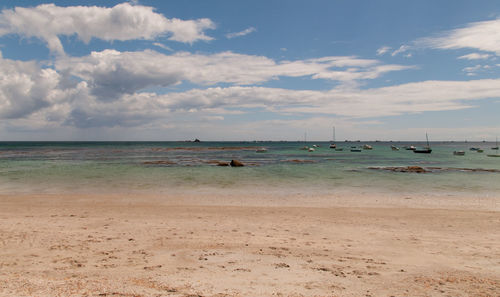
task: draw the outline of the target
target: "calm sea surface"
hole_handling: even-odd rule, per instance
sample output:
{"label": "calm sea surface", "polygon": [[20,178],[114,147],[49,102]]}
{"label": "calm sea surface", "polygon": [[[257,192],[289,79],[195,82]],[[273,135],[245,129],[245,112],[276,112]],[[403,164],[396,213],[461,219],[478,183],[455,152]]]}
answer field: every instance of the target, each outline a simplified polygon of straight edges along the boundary
{"label": "calm sea surface", "polygon": [[[499,195],[500,191],[500,158],[486,157],[497,152],[491,149],[495,143],[432,142],[432,154],[417,154],[407,150],[392,151],[390,146],[423,145],[422,143],[376,142],[337,142],[338,147],[343,147],[345,151],[335,151],[325,142],[142,142],[0,142],[0,194],[20,193],[103,192],[143,192],[166,193],[172,190],[203,189],[207,188],[228,190],[241,189],[270,189],[282,191],[327,192],[345,191],[401,193],[422,193]],[[430,168],[432,172],[422,174],[397,172],[386,170],[370,169],[374,167],[414,166]],[[239,168],[217,166],[217,162],[228,162],[234,158],[247,165]],[[374,149],[351,153],[350,146],[372,145]],[[300,149],[305,146],[320,145],[313,153]],[[454,150],[465,150],[465,156],[453,156]],[[483,154],[470,150],[471,146],[484,149]],[[260,153],[255,151],[263,146],[268,152]],[[489,171],[472,171],[463,169],[488,169]]]}

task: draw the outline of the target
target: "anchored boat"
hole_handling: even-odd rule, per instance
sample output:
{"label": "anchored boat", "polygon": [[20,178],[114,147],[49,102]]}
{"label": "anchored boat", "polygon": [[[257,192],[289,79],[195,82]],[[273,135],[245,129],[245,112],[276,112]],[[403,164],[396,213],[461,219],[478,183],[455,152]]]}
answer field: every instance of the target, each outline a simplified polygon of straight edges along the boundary
{"label": "anchored boat", "polygon": [[499,150],[498,141],[498,137],[496,137],[496,143],[495,147],[490,148],[493,150]]}
{"label": "anchored boat", "polygon": [[420,148],[416,148],[412,151],[415,153],[431,154],[432,150],[429,143],[428,138],[427,132],[426,134],[427,146],[425,147]]}
{"label": "anchored boat", "polygon": [[490,154],[486,156],[490,157],[500,157],[500,155],[498,153],[498,138],[496,138],[496,146],[490,149],[495,150],[496,150],[496,154]]}
{"label": "anchored boat", "polygon": [[335,126],[333,126],[332,137],[332,142],[329,147],[331,149],[336,149],[337,147],[335,141]]}

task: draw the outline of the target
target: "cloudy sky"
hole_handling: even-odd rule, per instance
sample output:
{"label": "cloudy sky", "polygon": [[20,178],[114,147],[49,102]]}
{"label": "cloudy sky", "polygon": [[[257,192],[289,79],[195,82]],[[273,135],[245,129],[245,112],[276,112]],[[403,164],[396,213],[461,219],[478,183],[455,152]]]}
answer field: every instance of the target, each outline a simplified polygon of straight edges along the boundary
{"label": "cloudy sky", "polygon": [[36,1],[9,1],[0,5],[0,140],[181,140],[199,138],[205,140],[299,140],[306,131],[309,140],[331,140],[332,125],[336,127],[337,139],[423,140],[427,131],[433,140],[491,140],[500,135],[500,7],[497,0],[399,1],[260,1],[205,0],[193,1],[140,1],[127,2],[111,1],[58,1],[51,3]]}

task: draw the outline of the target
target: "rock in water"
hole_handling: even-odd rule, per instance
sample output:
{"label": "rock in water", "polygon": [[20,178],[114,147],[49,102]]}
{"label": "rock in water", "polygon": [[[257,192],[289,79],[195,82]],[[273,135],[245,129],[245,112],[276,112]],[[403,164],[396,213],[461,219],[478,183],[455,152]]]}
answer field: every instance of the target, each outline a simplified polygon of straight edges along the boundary
{"label": "rock in water", "polygon": [[409,172],[424,173],[428,171],[423,168],[418,166],[408,166],[405,172]]}
{"label": "rock in water", "polygon": [[[392,171],[395,172],[414,173],[423,173],[432,172],[428,170],[419,166],[408,166],[406,167],[369,167],[369,169],[384,170]],[[433,169],[437,169],[435,166]]]}
{"label": "rock in water", "polygon": [[231,160],[230,165],[233,167],[243,167],[244,165],[243,163],[237,160]]}

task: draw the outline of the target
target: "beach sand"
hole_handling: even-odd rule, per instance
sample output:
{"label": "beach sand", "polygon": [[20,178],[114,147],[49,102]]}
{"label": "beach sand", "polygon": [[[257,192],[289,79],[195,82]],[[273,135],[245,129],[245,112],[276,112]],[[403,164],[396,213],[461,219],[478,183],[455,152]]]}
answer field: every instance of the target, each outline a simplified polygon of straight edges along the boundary
{"label": "beach sand", "polygon": [[309,197],[289,198],[283,203],[272,195],[257,200],[229,195],[218,200],[217,194],[179,198],[176,192],[170,196],[69,194],[49,195],[0,195],[0,296],[500,296],[500,215],[497,197],[480,202],[466,197],[448,200],[444,203],[422,203],[425,199],[417,197],[384,198],[326,197],[307,203]]}

